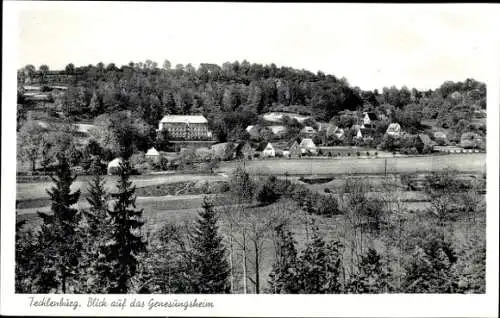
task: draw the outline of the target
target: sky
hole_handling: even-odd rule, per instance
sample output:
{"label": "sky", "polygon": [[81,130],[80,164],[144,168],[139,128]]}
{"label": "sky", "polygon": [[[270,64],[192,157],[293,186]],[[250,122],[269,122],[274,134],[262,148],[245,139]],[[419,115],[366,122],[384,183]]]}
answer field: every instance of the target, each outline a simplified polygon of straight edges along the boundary
{"label": "sky", "polygon": [[485,81],[492,67],[491,58],[497,57],[499,38],[498,5],[479,5],[451,4],[445,5],[373,4],[219,3],[138,3],[130,2],[106,3],[91,3],[27,2],[15,3],[17,18],[17,66],[46,64],[52,69],[62,69],[70,62],[77,66],[112,62],[119,66],[148,59],[156,61],[160,67],[167,58],[173,66],[179,63],[184,64],[215,63],[220,65],[227,61],[246,60],[252,63],[274,64],[345,77],[351,85],[366,89],[380,89],[385,86],[406,86],[421,89],[436,88],[447,80],[462,81],[468,78]]}

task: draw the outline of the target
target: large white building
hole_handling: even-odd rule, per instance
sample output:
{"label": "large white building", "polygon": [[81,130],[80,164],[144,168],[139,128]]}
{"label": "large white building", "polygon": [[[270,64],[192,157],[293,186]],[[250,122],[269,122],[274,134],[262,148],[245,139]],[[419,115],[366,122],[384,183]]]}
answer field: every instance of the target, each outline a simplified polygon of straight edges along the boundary
{"label": "large white building", "polygon": [[200,115],[165,115],[161,120],[159,124],[159,131],[167,130],[172,138],[181,138],[185,140],[191,140],[210,139],[212,135],[208,128],[208,121],[204,116]]}

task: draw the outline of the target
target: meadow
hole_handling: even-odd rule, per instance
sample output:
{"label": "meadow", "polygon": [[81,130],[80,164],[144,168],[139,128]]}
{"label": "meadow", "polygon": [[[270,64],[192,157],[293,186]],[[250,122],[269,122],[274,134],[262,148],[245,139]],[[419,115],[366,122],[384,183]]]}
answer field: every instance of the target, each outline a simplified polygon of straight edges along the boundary
{"label": "meadow", "polygon": [[233,170],[239,165],[245,165],[246,170],[251,174],[264,175],[331,175],[354,174],[370,174],[415,173],[448,170],[455,170],[465,172],[485,172],[486,157],[486,153],[469,153],[465,154],[456,154],[424,156],[362,159],[355,158],[331,159],[327,158],[285,159],[249,160],[244,162],[228,162],[221,165],[219,171],[227,173]]}

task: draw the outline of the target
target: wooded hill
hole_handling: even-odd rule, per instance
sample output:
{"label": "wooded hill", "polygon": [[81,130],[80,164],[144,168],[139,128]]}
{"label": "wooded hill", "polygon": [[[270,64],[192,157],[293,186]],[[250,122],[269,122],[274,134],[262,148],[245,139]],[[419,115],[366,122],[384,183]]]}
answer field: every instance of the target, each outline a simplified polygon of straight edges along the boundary
{"label": "wooded hill", "polygon": [[188,114],[201,113],[208,118],[212,129],[219,127],[218,137],[222,141],[228,136],[237,136],[248,125],[253,123],[259,115],[272,110],[289,111],[312,114],[317,121],[327,122],[344,110],[378,110],[387,113],[400,111],[398,118],[404,128],[425,119],[436,120],[439,126],[463,132],[478,128],[470,126],[472,118],[486,108],[486,85],[470,78],[462,82],[445,82],[438,89],[423,91],[415,89],[393,87],[370,91],[351,86],[346,79],[320,72],[314,73],[289,67],[278,67],[274,64],[266,65],[247,62],[226,62],[221,66],[214,64],[201,64],[197,69],[190,64],[185,65],[179,64],[173,68],[167,59],[160,68],[156,62],[149,60],[117,67],[113,62],[106,66],[102,63],[79,67],[69,64],[62,71],[50,71],[45,64],[36,69],[33,65],[28,65],[18,71],[19,95],[19,104],[24,105],[22,86],[27,84],[40,85],[50,94],[51,85],[69,86],[63,93],[52,96],[53,104],[45,104],[48,109],[58,111],[75,121],[92,119],[100,115],[125,110],[131,111],[151,126],[156,126],[164,114]]}

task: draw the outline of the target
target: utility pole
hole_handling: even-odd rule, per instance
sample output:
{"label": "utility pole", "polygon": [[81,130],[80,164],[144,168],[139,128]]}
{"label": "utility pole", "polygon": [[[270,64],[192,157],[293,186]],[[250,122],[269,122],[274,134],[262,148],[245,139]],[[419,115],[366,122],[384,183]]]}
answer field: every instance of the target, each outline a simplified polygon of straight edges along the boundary
{"label": "utility pole", "polygon": [[385,162],[384,175],[387,176],[387,158],[385,158]]}

